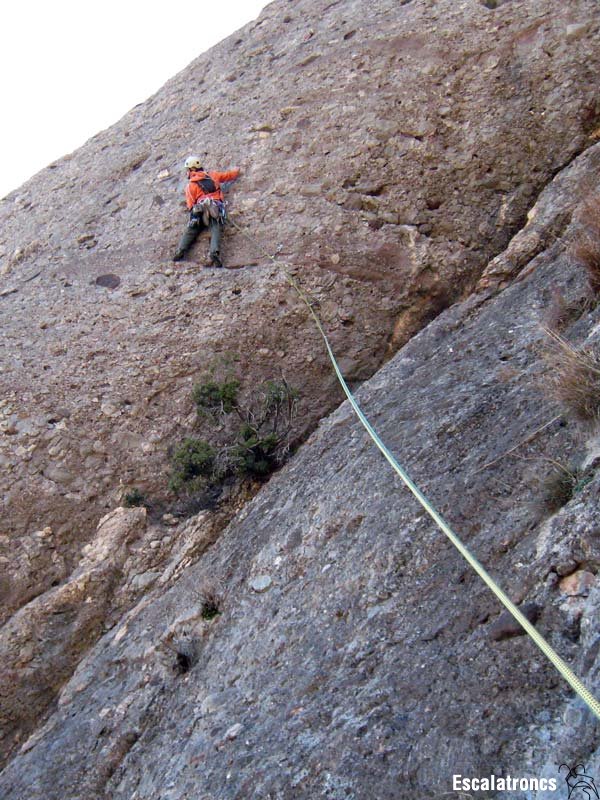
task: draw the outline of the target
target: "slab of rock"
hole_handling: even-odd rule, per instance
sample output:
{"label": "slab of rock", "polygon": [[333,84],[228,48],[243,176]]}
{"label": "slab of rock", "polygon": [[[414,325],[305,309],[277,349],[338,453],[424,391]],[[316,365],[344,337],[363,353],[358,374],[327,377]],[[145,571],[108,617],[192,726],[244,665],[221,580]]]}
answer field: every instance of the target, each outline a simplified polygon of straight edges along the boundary
{"label": "slab of rock", "polygon": [[[597,585],[569,617],[554,575],[565,576],[582,564],[599,567],[596,479],[560,511],[540,510],[535,486],[541,463],[578,457],[582,438],[571,422],[550,424],[559,412],[540,384],[545,368],[539,354],[552,289],[575,301],[590,289],[572,255],[580,201],[598,189],[597,10],[593,0],[490,3],[300,0],[295,4],[275,0],[256,21],[199,59],[111,129],[38,175],[0,205],[0,271],[8,286],[2,297],[0,400],[0,489],[4,502],[0,563],[10,568],[2,582],[2,757],[0,795],[7,800],[205,796],[352,797],[441,796],[449,791],[449,764],[469,774],[536,772],[531,753],[544,762],[579,758],[600,774],[592,722],[524,636],[492,648],[481,622],[498,614],[497,605],[386,468],[346,405],[337,410],[218,538],[235,510],[172,527],[172,543],[147,518],[110,515],[123,486],[138,485],[163,508],[169,447],[189,432],[191,385],[214,359],[233,351],[241,373],[257,383],[282,371],[303,393],[299,440],[341,400],[314,323],[267,254],[277,253],[317,300],[334,348],[380,433],[511,596],[540,604],[554,646],[587,679],[598,672]],[[176,271],[168,265],[186,219],[181,203],[181,163],[195,141],[207,142],[210,167],[242,166],[242,176],[229,195],[232,215],[252,239],[230,228],[224,238],[225,262],[259,267],[197,274],[193,261]],[[227,589],[226,614],[194,631],[194,658],[177,672],[167,633],[200,616],[199,587],[216,577]],[[563,332],[576,344],[595,342],[599,311],[587,302]],[[277,588],[257,600],[248,590],[256,565],[277,565]],[[207,689],[232,693],[230,702],[206,716],[200,706]],[[89,290],[98,275],[119,275],[129,293]],[[29,226],[41,185],[51,213]],[[246,734],[213,747],[235,719]],[[40,547],[31,533],[52,528],[51,545]],[[135,587],[133,577],[160,572],[156,584]],[[163,202],[147,203],[159,175]],[[201,263],[205,240],[190,255]],[[39,416],[34,429],[18,422]]]}
{"label": "slab of rock", "polygon": [[[347,403],[324,421],[285,469],[264,487],[198,561],[185,560],[170,586],[144,599],[87,653],[47,721],[0,775],[0,793],[8,800],[72,797],[151,798],[168,792],[174,800],[191,796],[232,797],[253,793],[283,797],[398,797],[398,786],[410,797],[444,796],[457,763],[462,774],[486,775],[493,761],[495,774],[556,773],[557,756],[582,759],[592,775],[599,770],[595,721],[527,636],[513,636],[508,647],[491,643],[484,623],[503,609],[383,462]],[[544,338],[540,324],[556,286],[576,297],[585,290],[586,278],[576,265],[564,266],[565,238],[534,258],[520,279],[501,291],[467,299],[444,312],[361,387],[356,396],[382,437],[429,498],[511,596],[544,609],[544,632],[562,657],[587,681],[600,669],[598,626],[599,590],[595,582],[575,619],[568,611],[553,567],[557,562],[598,563],[599,475],[558,512],[541,508],[535,476],[548,459],[582,457],[582,431],[570,424],[540,424],[557,416],[540,383],[545,368],[539,354]],[[541,199],[537,214],[550,220],[566,186],[598,179],[599,147],[581,156]],[[197,592],[206,581],[219,579],[227,592],[227,610],[216,625],[203,625]],[[174,630],[182,636],[193,627],[195,656],[185,673],[173,671],[173,651],[164,654],[158,644]],[[563,332],[576,344],[597,344],[600,309],[588,307]],[[247,589],[259,565],[276,565],[278,588],[255,602]],[[224,740],[234,721],[245,734]],[[478,720],[472,736],[465,727],[465,718]]]}

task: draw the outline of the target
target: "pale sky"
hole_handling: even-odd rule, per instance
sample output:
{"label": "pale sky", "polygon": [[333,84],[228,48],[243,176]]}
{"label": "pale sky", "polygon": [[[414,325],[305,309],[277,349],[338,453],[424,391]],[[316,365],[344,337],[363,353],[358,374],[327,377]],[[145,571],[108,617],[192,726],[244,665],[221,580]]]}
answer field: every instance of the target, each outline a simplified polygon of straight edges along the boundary
{"label": "pale sky", "polygon": [[100,0],[91,3],[84,0],[7,0],[0,6],[0,92],[2,121],[0,125],[0,198],[17,188],[31,176],[56,159],[76,149],[92,136],[114,123],[135,105],[145,100],[200,54],[259,15],[268,0],[159,0]]}

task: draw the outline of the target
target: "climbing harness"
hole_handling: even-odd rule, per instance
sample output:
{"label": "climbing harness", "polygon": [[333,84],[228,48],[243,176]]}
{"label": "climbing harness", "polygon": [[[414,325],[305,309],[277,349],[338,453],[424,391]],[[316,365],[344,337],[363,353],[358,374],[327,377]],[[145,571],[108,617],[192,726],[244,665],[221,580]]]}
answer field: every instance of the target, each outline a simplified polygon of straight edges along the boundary
{"label": "climbing harness", "polygon": [[190,214],[190,226],[192,227],[196,225],[201,221],[205,227],[208,227],[211,219],[217,220],[220,224],[225,224],[227,218],[226,205],[224,201],[217,200],[210,198],[206,198],[197,202],[192,208]]}
{"label": "climbing harness", "polygon": [[297,282],[293,276],[277,258],[265,251],[239,226],[233,220],[229,219],[230,224],[246,238],[267,258],[282,271],[287,281],[296,292],[309,311],[325,344],[329,358],[339,382],[352,408],[370,437],[394,470],[421,505],[463,557],[515,619],[561,675],[595,715],[600,719],[600,703],[504,592],[453,531],[450,526],[437,511],[384,444],[365,416],[344,379],[319,317],[314,308],[315,304]]}

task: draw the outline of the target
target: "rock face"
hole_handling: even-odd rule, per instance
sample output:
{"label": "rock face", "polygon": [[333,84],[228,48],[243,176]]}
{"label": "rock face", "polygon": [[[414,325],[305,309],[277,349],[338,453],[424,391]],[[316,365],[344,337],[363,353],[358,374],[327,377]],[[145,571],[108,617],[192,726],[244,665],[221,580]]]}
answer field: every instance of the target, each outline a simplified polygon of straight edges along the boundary
{"label": "rock face", "polygon": [[[2,297],[4,363],[1,408],[3,482],[7,533],[53,528],[62,545],[91,536],[99,517],[114,507],[119,481],[157,496],[164,489],[165,451],[186,430],[191,384],[213,359],[235,353],[240,371],[257,379],[281,371],[303,389],[305,429],[340,400],[309,316],[265,253],[276,253],[292,265],[321,304],[321,312],[349,378],[364,379],[417,328],[475,283],[490,258],[501,252],[546,182],[599,134],[595,2],[510,2],[493,10],[479,3],[380,0],[369,4],[304,0],[291,6],[283,1],[270,4],[258,20],[203,56],[107,132],[100,133],[77,152],[51,165],[0,206]],[[232,214],[253,240],[230,228],[224,248],[227,264],[244,269],[221,272],[173,271],[169,260],[187,218],[181,204],[183,158],[192,150],[220,169],[239,163],[244,173],[230,193]],[[192,256],[202,264],[204,240]],[[70,568],[78,554],[67,553]]]}
{"label": "rock face", "polygon": [[[576,344],[596,341],[599,316],[583,271],[570,254],[581,230],[582,203],[599,190],[598,25],[594,2],[350,2],[272,3],[257,21],[209,52],[108,132],[34,178],[2,203],[4,346],[1,460],[5,510],[0,732],[6,766],[0,780],[2,798],[347,798],[452,796],[452,774],[556,776],[559,763],[581,763],[600,774],[594,721],[526,638],[507,628],[496,602],[393,476],[345,403],[322,422],[284,469],[251,499],[238,496],[177,526],[147,516],[143,509],[114,509],[123,487],[136,483],[162,500],[168,446],[190,427],[190,386],[210,361],[233,351],[240,371],[258,381],[278,366],[303,391],[304,433],[338,402],[329,368],[309,315],[266,254],[277,250],[314,296],[348,378],[364,380],[358,398],[387,444],[514,600],[535,611],[538,627],[592,689],[598,680],[597,575],[599,563],[597,444],[544,390],[543,330],[558,290],[571,313],[561,333]],[[184,218],[178,204],[180,162],[192,150],[219,168],[239,163],[244,172],[231,196],[236,221],[257,237],[261,250],[235,228],[227,231],[226,260],[239,271],[175,272],[167,262]],[[545,480],[557,462],[572,474],[585,464],[586,478],[556,512],[545,499]],[[218,614],[206,615],[203,597],[218,596]]]}
{"label": "rock face", "polygon": [[[166,569],[156,585],[89,652],[59,695],[57,708],[14,757],[0,779],[3,798],[55,798],[320,797],[384,798],[438,796],[451,793],[453,774],[557,777],[557,764],[583,762],[597,772],[596,723],[525,636],[497,635],[503,618],[495,600],[391,473],[346,403],[326,420],[290,463],[241,511],[213,546],[178,573]],[[448,310],[415,337],[359,391],[359,400],[388,445],[472,549],[592,689],[598,686],[597,571],[600,564],[598,446],[547,398],[543,381],[547,368],[539,353],[555,287],[570,301],[590,294],[583,272],[566,254],[578,229],[576,220],[529,264],[506,290],[476,294]],[[600,146],[582,155],[543,192],[530,217],[550,227],[567,208],[577,221],[578,187],[597,181]],[[550,513],[543,501],[542,481],[554,462],[591,468],[589,479],[557,513]],[[111,551],[108,570],[125,542],[122,511],[102,522],[97,541],[84,563],[93,570],[102,552]],[[576,344],[596,341],[600,312],[581,303],[578,316],[561,332]],[[215,581],[221,590],[220,614],[204,620],[198,588]],[[135,511],[125,530],[136,530],[142,517]],[[199,542],[203,516],[194,523]]]}

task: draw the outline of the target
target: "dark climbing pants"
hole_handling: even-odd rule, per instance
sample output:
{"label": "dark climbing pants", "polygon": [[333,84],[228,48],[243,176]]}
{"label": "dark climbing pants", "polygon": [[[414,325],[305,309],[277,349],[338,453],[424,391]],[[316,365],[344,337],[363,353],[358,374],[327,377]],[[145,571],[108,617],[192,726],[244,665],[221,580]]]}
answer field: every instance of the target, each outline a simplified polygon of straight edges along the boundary
{"label": "dark climbing pants", "polygon": [[[205,228],[202,220],[198,219],[191,219],[185,231],[180,240],[178,249],[184,253],[190,249],[196,241],[200,234]],[[211,218],[208,227],[211,233],[210,240],[210,252],[211,256],[220,251],[220,245],[223,225],[217,220]]]}

